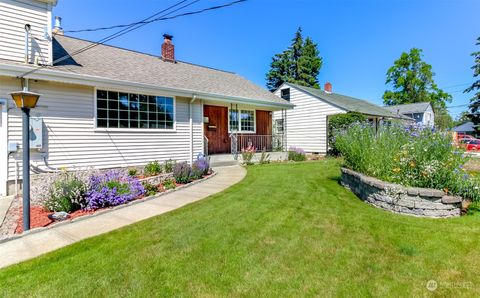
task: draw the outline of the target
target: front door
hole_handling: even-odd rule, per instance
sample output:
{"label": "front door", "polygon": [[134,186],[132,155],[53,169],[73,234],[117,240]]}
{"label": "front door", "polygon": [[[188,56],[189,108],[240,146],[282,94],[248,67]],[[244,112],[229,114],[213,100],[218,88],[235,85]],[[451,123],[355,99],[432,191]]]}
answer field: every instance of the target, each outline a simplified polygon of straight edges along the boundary
{"label": "front door", "polygon": [[204,117],[208,117],[208,123],[205,123],[205,129],[204,127],[205,135],[208,140],[208,154],[213,154],[230,153],[231,150],[230,145],[230,139],[228,131],[228,108],[226,107],[204,105]]}

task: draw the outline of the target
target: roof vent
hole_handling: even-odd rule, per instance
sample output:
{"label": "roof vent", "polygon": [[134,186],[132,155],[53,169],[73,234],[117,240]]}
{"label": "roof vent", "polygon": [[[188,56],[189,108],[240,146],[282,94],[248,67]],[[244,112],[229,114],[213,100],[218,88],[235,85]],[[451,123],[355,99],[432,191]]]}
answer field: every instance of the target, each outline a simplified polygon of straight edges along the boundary
{"label": "roof vent", "polygon": [[330,94],[331,92],[332,94],[332,84],[329,82],[327,82],[326,84],[325,82],[324,89],[325,92]]}
{"label": "roof vent", "polygon": [[161,47],[161,57],[164,61],[175,62],[175,53],[174,46],[172,42],[173,36],[168,34],[164,34],[163,37],[164,37],[164,41]]}

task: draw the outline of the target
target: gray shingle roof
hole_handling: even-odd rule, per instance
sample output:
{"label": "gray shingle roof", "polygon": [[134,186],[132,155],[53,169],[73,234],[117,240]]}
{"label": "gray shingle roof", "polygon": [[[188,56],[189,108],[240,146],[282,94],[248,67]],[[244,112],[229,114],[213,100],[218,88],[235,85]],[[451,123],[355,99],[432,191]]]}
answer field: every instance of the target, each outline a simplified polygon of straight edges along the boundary
{"label": "gray shingle roof", "polygon": [[358,112],[366,115],[395,118],[399,117],[384,108],[364,100],[343,95],[334,93],[328,93],[322,90],[298,85],[290,83],[286,83],[311,95],[327,102],[344,110],[352,112]]}
{"label": "gray shingle roof", "polygon": [[469,121],[462,124],[453,128],[453,131],[460,132],[472,132],[475,131],[473,122]]}
{"label": "gray shingle roof", "polygon": [[[161,88],[171,88],[180,90],[224,96],[227,100],[229,96],[279,105],[294,106],[250,81],[234,73],[209,68],[179,61],[175,63],[166,62],[156,56],[106,45],[99,45],[87,51],[74,56],[48,68],[72,73],[95,76],[111,79],[130,82],[145,84]],[[56,36],[53,43],[54,60],[92,44],[93,42],[65,36]]]}
{"label": "gray shingle roof", "polygon": [[419,103],[407,104],[388,106],[383,107],[387,109],[393,113],[398,114],[396,113],[402,114],[423,113],[427,110],[431,103],[427,102],[421,102]]}

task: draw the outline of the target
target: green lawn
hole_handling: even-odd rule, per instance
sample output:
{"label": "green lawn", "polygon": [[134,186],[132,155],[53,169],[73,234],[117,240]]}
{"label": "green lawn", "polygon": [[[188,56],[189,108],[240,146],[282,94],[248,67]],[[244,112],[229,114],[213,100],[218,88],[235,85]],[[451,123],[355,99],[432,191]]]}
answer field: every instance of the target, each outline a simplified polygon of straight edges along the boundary
{"label": "green lawn", "polygon": [[440,286],[433,294],[440,296],[480,296],[480,215],[444,220],[425,219],[396,215],[366,205],[338,184],[339,170],[338,160],[325,161],[290,164],[276,164],[249,167],[246,179],[222,193],[170,213],[100,236],[86,240],[36,259],[0,271],[0,296],[146,296],[250,296],[289,297],[314,296],[426,296],[433,295],[426,288],[427,280],[435,279]]}

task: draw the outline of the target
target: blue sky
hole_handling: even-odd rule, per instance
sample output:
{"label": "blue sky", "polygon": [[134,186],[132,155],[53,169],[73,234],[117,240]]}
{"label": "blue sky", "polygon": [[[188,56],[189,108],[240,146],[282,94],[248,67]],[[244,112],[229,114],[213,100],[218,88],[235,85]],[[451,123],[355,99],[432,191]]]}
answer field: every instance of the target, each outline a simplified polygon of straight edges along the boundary
{"label": "blue sky", "polygon": [[[319,77],[320,84],[331,81],[335,92],[369,100],[381,105],[385,84],[386,71],[401,54],[413,47],[424,49],[424,60],[432,64],[438,86],[453,95],[453,101],[449,106],[467,104],[471,95],[462,92],[473,80],[472,72],[473,58],[469,53],[480,49],[475,47],[476,38],[480,35],[478,16],[480,1],[474,0],[301,0],[250,0],[235,6],[203,14],[150,24],[110,42],[110,44],[152,54],[160,54],[163,33],[173,34],[177,59],[216,68],[233,71],[263,86],[272,56],[288,46],[297,27],[302,26],[304,35],[309,36],[317,43],[324,62]],[[85,29],[137,21],[173,4],[179,0],[166,0],[162,1],[146,0],[127,1],[123,0],[60,0],[53,13],[62,17],[64,30]],[[86,33],[72,33],[67,35],[93,40],[98,40],[115,31],[101,31]],[[185,11],[226,3],[232,0],[202,0],[189,7]],[[467,107],[449,108],[453,117]]]}

